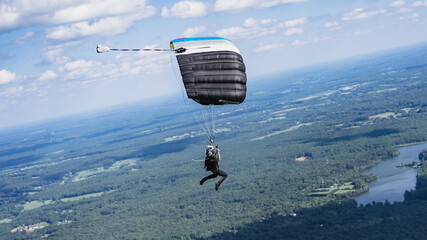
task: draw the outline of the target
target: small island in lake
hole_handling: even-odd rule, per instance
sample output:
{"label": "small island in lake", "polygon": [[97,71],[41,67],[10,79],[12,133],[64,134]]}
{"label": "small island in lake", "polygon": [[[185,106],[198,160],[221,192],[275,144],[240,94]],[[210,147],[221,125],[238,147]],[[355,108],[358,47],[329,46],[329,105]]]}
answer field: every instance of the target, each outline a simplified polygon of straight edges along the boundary
{"label": "small island in lake", "polygon": [[401,163],[402,164],[395,167],[399,168],[408,167],[414,168],[418,168],[422,166],[422,163],[417,161],[413,161],[410,163],[405,163],[407,164]]}

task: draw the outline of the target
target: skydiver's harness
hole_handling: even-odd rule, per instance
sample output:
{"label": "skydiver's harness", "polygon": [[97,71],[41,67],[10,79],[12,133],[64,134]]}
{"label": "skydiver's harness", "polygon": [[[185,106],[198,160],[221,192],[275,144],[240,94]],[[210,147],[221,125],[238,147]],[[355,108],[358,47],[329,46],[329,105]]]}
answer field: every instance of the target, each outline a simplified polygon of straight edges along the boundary
{"label": "skydiver's harness", "polygon": [[213,153],[212,156],[208,156],[208,154],[205,159],[205,165],[206,171],[211,171],[219,168],[219,165],[218,156],[220,149],[219,151],[218,146],[216,146],[216,150],[214,153],[214,149],[212,145],[209,145],[206,151],[206,153],[207,155],[210,150]]}

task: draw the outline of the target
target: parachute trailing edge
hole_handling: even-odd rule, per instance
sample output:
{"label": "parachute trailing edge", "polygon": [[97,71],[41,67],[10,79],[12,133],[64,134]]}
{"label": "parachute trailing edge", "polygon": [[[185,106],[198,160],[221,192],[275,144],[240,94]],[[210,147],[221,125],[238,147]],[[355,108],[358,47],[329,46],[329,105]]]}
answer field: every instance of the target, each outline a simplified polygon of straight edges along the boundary
{"label": "parachute trailing edge", "polygon": [[170,47],[175,50],[176,55],[185,89],[189,98],[203,105],[212,105],[239,104],[244,101],[246,94],[246,83],[247,81],[243,59],[238,48],[228,39],[216,37],[206,37],[202,38],[183,38],[170,41]]}

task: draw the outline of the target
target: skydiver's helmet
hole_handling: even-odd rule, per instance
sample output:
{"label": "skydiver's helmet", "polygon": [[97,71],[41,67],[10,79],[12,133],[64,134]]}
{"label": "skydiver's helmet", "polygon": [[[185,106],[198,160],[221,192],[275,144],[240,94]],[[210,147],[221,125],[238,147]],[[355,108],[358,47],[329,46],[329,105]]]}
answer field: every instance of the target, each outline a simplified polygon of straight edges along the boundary
{"label": "skydiver's helmet", "polygon": [[208,145],[206,149],[206,154],[207,156],[209,152],[212,152],[213,154],[214,150],[214,147],[212,145]]}

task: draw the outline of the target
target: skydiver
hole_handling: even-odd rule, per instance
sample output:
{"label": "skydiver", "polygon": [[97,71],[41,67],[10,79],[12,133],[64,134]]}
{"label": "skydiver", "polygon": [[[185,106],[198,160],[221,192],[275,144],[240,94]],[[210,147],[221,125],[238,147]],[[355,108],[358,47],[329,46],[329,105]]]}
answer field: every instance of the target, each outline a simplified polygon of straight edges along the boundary
{"label": "skydiver", "polygon": [[217,146],[216,149],[216,153],[214,153],[214,150],[212,145],[211,144],[213,143],[211,139],[207,149],[206,152],[205,165],[206,171],[212,171],[211,175],[207,176],[200,181],[200,185],[204,185],[202,184],[207,180],[212,178],[216,178],[217,176],[221,176],[222,178],[216,183],[215,184],[215,190],[218,191],[219,187],[223,181],[228,177],[227,173],[219,169],[219,161],[221,160],[220,151]]}
{"label": "skydiver", "polygon": [[206,150],[206,154],[207,156],[209,151],[214,151],[213,143],[213,139],[210,138],[209,142],[209,146],[208,144]]}

